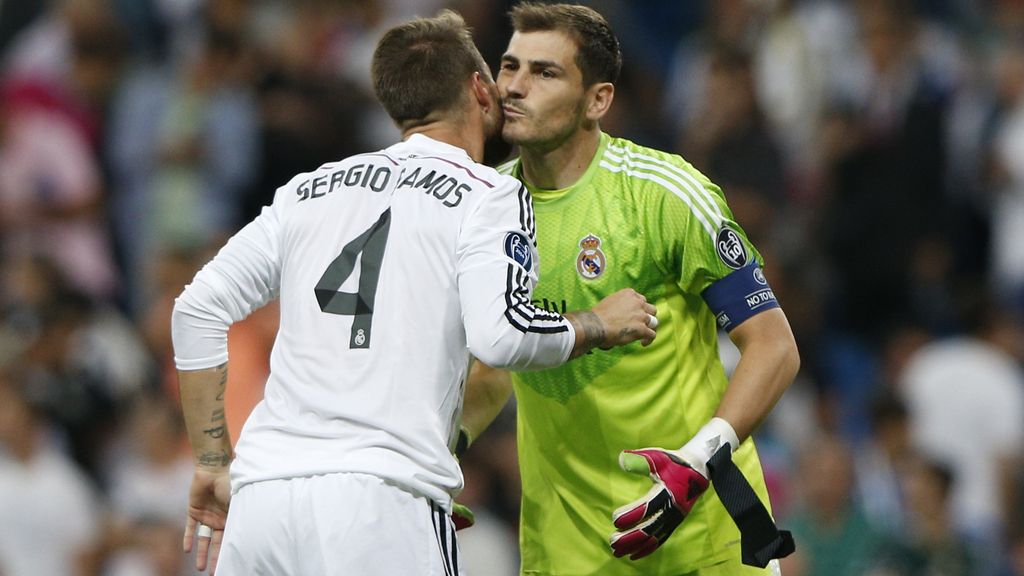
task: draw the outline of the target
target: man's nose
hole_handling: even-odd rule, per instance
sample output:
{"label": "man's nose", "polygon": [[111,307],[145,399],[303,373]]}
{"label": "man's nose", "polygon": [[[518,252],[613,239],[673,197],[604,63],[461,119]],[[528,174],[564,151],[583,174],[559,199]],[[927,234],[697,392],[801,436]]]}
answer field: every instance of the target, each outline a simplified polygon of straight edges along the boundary
{"label": "man's nose", "polygon": [[521,98],[526,95],[528,88],[528,81],[525,75],[520,71],[516,71],[505,84],[502,93],[503,97],[510,98]]}

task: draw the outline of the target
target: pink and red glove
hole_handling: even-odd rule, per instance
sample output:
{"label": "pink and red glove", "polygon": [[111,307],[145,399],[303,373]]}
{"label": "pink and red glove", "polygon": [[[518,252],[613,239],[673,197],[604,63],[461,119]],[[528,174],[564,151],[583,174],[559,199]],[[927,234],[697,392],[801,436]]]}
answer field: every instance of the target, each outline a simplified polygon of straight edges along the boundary
{"label": "pink and red glove", "polygon": [[617,509],[613,514],[613,522],[618,531],[611,536],[610,543],[615,557],[628,555],[635,560],[651,554],[667,539],[685,518],[697,500],[708,488],[709,480],[680,456],[679,452],[655,448],[647,448],[636,450],[626,450],[620,454],[619,463],[621,468],[628,472],[649,476],[655,484],[643,498]]}

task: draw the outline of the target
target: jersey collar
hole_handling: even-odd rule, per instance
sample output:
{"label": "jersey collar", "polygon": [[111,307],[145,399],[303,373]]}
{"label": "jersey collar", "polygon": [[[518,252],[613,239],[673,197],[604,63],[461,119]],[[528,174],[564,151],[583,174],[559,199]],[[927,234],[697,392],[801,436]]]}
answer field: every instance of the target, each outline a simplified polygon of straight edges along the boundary
{"label": "jersey collar", "polygon": [[534,199],[541,202],[548,202],[568,197],[578,190],[585,188],[593,178],[611,138],[607,133],[601,132],[599,145],[586,171],[575,183],[565,188],[553,190],[539,188],[526,181],[522,176],[522,158],[518,158],[511,174],[524,183]]}
{"label": "jersey collar", "polygon": [[410,136],[404,141],[398,143],[388,148],[397,152],[415,154],[429,154],[436,155],[455,156],[471,160],[471,158],[465,150],[456,146],[431,138],[422,134],[417,133]]}

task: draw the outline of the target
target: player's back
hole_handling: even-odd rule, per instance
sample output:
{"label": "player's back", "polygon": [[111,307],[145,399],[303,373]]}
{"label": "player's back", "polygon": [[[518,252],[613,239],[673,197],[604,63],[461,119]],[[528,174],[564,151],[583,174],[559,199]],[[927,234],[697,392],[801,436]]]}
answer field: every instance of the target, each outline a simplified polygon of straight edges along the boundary
{"label": "player's back", "polygon": [[417,136],[382,151],[356,156],[299,176],[280,189],[271,208],[276,211],[279,227],[281,320],[265,396],[244,427],[232,469],[233,486],[259,480],[345,471],[375,474],[440,502],[461,485],[461,475],[446,448],[460,408],[468,354],[458,282],[458,269],[466,221],[501,181],[507,189],[511,180],[473,162],[461,149]]}

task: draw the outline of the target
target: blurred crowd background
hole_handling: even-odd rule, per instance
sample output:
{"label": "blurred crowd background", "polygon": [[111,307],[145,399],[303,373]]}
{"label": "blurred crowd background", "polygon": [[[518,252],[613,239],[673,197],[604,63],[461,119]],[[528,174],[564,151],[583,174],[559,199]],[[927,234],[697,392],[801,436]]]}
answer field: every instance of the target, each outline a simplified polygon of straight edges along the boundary
{"label": "blurred crowd background", "polygon": [[[623,41],[625,65],[606,132],[681,154],[723,188],[737,219],[766,257],[769,279],[790,319],[803,355],[802,373],[757,435],[777,517],[797,537],[798,553],[783,563],[786,576],[903,575],[1024,576],[1024,0],[593,0]],[[189,575],[191,559],[179,552],[191,462],[180,416],[169,334],[170,306],[195,271],[294,174],[340,157],[392,144],[398,136],[369,88],[369,59],[380,32],[400,20],[452,6],[466,17],[489,64],[496,65],[510,34],[502,0],[0,0],[0,575]],[[472,575],[517,574],[518,480],[513,403],[462,460],[468,485],[461,499],[476,510],[478,525],[460,533],[463,561]],[[234,436],[261,392],[278,319],[273,304],[232,329],[228,416]],[[723,338],[726,366],[735,363],[736,350]]]}

